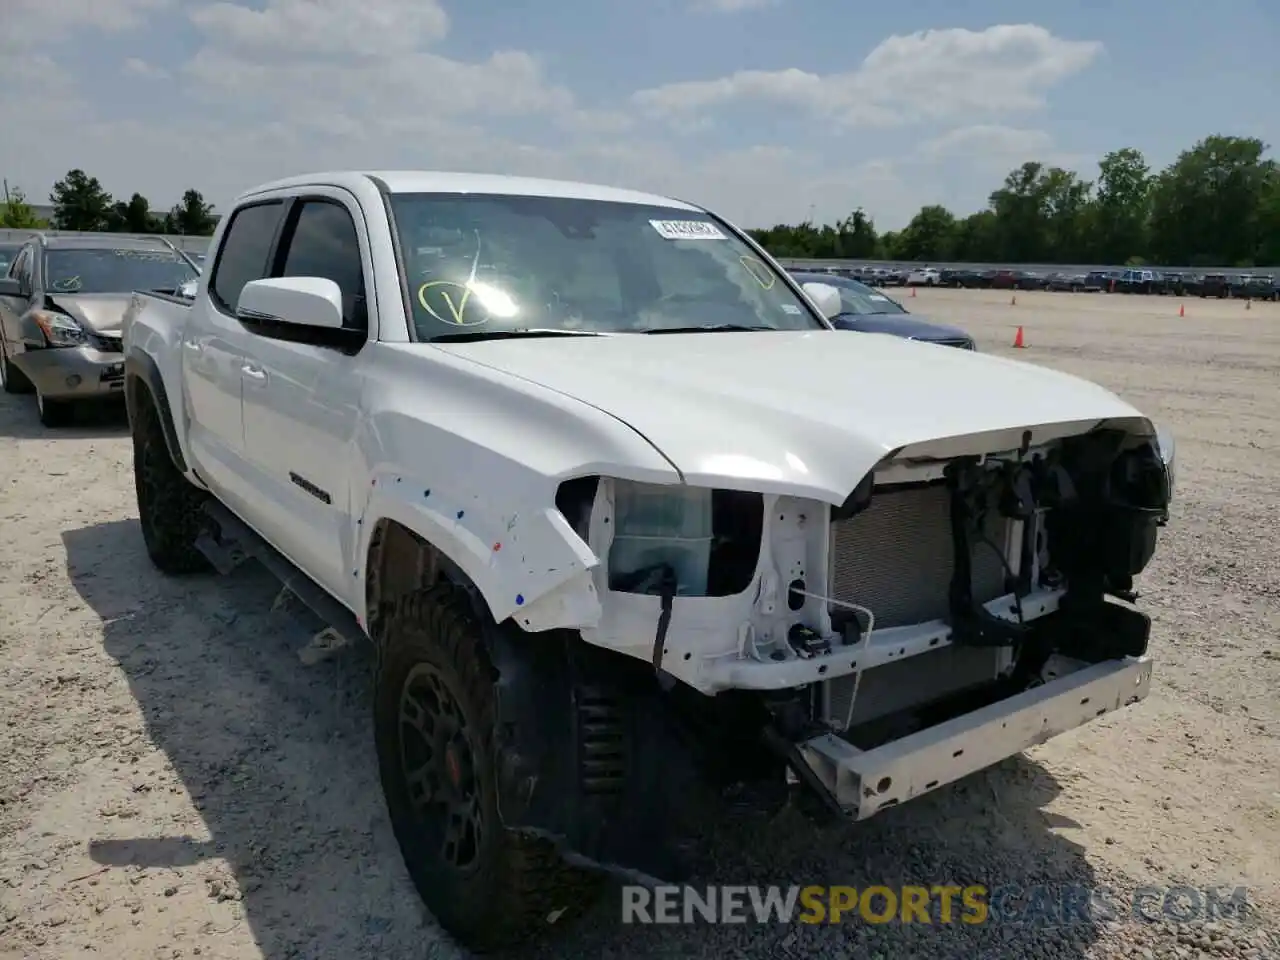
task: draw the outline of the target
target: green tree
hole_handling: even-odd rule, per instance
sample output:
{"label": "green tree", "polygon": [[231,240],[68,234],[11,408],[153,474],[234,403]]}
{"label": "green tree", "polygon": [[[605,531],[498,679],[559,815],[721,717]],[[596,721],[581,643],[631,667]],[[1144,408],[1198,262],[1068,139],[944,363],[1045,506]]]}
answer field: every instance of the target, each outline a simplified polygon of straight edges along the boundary
{"label": "green tree", "polygon": [[142,194],[135,193],[128,202],[117,202],[113,205],[109,220],[109,229],[113,231],[132,233],[152,233],[160,231],[163,224],[161,218],[157,218],[150,210],[149,202]]}
{"label": "green tree", "polygon": [[54,210],[53,225],[58,230],[101,231],[110,229],[113,206],[111,195],[104,190],[97,178],[88,176],[82,169],[74,169],[54,185],[50,195]]}
{"label": "green tree", "polygon": [[834,226],[780,224],[753,233],[775,256],[794,257],[980,262],[1246,267],[1280,265],[1280,168],[1261,139],[1214,134],[1200,141],[1155,175],[1141,152],[1130,147],[1112,151],[1101,159],[1095,184],[1074,172],[1036,162],[1025,163],[1009,173],[1001,186],[990,194],[987,208],[958,219],[940,205],[923,207],[902,230],[877,234],[870,218],[862,209]]}
{"label": "green tree", "polygon": [[8,192],[7,201],[0,210],[0,227],[19,230],[26,229],[33,230],[42,228],[48,225],[44,221],[37,217],[33,208],[26,200],[24,192],[16,187]]}
{"label": "green tree", "polygon": [[1061,168],[1054,167],[1044,171],[1039,185],[1042,197],[1047,259],[1057,263],[1077,263],[1087,258],[1092,246],[1090,232],[1092,224],[1091,198],[1092,184],[1082,180],[1075,173]]}
{"label": "green tree", "polygon": [[1093,258],[1104,263],[1122,263],[1148,250],[1148,233],[1151,193],[1153,182],[1150,170],[1142,153],[1136,149],[1124,148],[1107,154],[1099,163],[1099,176],[1093,214]]}
{"label": "green tree", "polygon": [[942,205],[930,205],[922,208],[901,232],[894,237],[894,258],[917,261],[948,261],[954,258],[956,249],[957,222],[955,216]]}
{"label": "green tree", "polygon": [[187,189],[180,202],[171,209],[165,220],[165,228],[167,233],[189,236],[211,236],[217,223],[213,205],[205,202],[201,193],[194,189]]}
{"label": "green tree", "polygon": [[1182,153],[1158,179],[1152,201],[1152,249],[1163,262],[1196,261],[1227,266],[1251,264],[1261,241],[1261,210],[1276,164],[1262,157],[1269,147],[1259,139],[1215,135],[1206,138]]}

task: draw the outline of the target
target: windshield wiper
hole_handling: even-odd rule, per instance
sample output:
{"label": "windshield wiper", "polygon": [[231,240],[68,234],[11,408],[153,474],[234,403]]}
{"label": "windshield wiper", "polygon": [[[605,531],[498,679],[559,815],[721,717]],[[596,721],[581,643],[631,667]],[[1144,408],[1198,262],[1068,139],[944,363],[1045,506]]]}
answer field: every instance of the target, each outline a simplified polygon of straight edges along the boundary
{"label": "windshield wiper", "polygon": [[741,332],[776,331],[774,327],[759,325],[753,326],[733,324],[720,324],[718,325],[686,326],[680,327],[648,329],[642,332],[649,335],[664,334],[692,333],[711,332]]}
{"label": "windshield wiper", "polygon": [[595,337],[604,335],[596,331],[562,329],[558,328],[509,328],[492,330],[445,334],[431,337],[429,342],[470,342],[505,339],[565,337]]}

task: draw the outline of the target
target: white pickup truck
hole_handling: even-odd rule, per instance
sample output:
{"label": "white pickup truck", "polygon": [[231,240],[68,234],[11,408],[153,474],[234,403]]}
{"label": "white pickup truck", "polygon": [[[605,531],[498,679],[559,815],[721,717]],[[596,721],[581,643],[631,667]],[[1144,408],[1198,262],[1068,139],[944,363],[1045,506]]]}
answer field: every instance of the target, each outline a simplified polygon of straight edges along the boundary
{"label": "white pickup truck", "polygon": [[831,287],[800,287],[746,234],[703,208],[657,196],[566,182],[417,172],[342,172],[276,181],[240,197],[220,224],[192,297],[137,293],[124,320],[126,371],[141,530],[154,564],[173,575],[258,559],[339,630],[368,637],[376,647],[375,742],[390,819],[416,887],[443,925],[475,950],[515,942],[578,910],[604,870],[655,880],[680,879],[683,815],[697,795],[775,803],[800,794],[853,821],[945,785],[1148,694],[1150,620],[1134,608],[1133,578],[1149,563],[1173,493],[1173,441],[1129,404],[1090,382],[1012,360],[876,334],[835,333],[823,315],[840,309]]}

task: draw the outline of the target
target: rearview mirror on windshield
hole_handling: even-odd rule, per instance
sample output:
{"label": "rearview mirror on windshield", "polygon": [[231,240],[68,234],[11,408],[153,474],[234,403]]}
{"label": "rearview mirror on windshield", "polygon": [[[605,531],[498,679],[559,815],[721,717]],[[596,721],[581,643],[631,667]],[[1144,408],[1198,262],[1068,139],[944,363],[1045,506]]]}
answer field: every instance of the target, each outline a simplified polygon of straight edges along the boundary
{"label": "rearview mirror on windshield", "polygon": [[249,322],[274,321],[314,328],[339,329],[343,327],[343,298],[339,286],[332,280],[316,277],[285,277],[255,280],[245,284],[239,296],[236,312],[239,319]]}
{"label": "rearview mirror on windshield", "polygon": [[828,284],[812,282],[801,285],[804,291],[818,308],[824,317],[829,320],[842,313],[840,293],[836,288]]}

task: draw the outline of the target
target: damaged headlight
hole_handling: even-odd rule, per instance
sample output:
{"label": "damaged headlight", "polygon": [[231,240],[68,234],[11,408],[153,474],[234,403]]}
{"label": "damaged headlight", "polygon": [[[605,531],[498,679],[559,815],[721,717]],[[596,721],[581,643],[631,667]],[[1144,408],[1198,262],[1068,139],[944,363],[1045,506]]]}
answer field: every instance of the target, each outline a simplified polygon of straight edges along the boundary
{"label": "damaged headlight", "polygon": [[1156,449],[1164,465],[1169,493],[1171,500],[1174,492],[1176,472],[1175,467],[1175,441],[1172,433],[1166,426],[1158,426],[1156,434]]}
{"label": "damaged headlight", "polygon": [[49,311],[34,311],[31,316],[40,331],[48,347],[74,347],[86,345],[89,341],[88,335],[80,322],[71,316]]}
{"label": "damaged headlight", "polygon": [[676,485],[657,485],[613,479],[613,537],[608,559],[610,589],[636,593],[660,593],[670,589],[677,595],[706,595],[713,534],[712,489]]}

